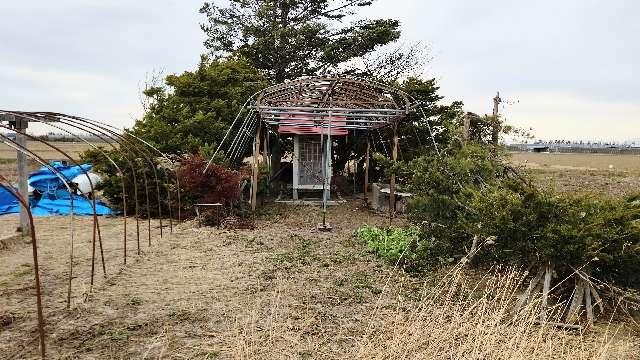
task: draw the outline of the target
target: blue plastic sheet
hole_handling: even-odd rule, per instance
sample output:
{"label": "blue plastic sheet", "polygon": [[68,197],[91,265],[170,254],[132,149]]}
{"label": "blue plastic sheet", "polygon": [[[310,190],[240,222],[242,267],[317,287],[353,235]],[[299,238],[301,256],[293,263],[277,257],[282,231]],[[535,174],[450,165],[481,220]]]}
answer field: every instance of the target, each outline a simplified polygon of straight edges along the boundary
{"label": "blue plastic sheet", "polygon": [[[71,196],[64,183],[56,174],[46,167],[42,167],[37,171],[31,174],[29,178],[29,185],[42,194],[37,201],[33,195],[29,200],[32,214],[36,216],[69,215],[71,212]],[[7,190],[0,186],[0,215],[19,213],[20,209],[20,205],[17,199]],[[63,177],[69,181],[75,177],[91,170],[91,164],[83,164],[79,166],[66,166],[59,162],[50,163],[52,167],[61,172]],[[93,215],[93,201],[77,194],[73,194],[73,213],[76,215]],[[96,215],[109,215],[113,212],[104,202],[96,200]]]}
{"label": "blue plastic sheet", "polygon": [[[71,202],[69,192],[65,190],[59,190],[52,194],[44,194],[40,200],[32,208],[32,215],[37,216],[64,215],[69,215],[71,212]],[[73,209],[74,215],[93,215],[93,204],[91,200],[76,194],[74,194]],[[96,200],[96,215],[108,215],[112,214],[112,210],[103,203],[103,202]]]}
{"label": "blue plastic sheet", "polygon": [[20,205],[17,199],[5,188],[0,186],[0,215],[5,214],[19,213],[20,209]]}
{"label": "blue plastic sheet", "polygon": [[[53,172],[48,168],[43,166],[37,171],[31,174],[28,181],[31,187],[43,193],[56,191],[58,189],[66,188],[63,181]],[[91,170],[92,166],[91,164],[84,164],[77,166],[70,166],[64,165],[60,162],[53,162],[49,165],[60,172],[62,177],[69,181],[73,179],[77,176],[85,173]]]}

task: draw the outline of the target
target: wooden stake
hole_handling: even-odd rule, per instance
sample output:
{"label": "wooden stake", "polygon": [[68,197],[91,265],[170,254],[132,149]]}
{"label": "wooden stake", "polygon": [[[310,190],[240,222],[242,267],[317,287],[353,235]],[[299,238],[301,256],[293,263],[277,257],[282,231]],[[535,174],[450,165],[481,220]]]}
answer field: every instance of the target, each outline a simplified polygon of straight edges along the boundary
{"label": "wooden stake", "polygon": [[574,298],[572,301],[571,306],[568,312],[566,322],[570,323],[574,322],[579,316],[580,312],[580,307],[582,306],[583,298],[585,293],[584,289],[585,287],[585,283],[581,278],[577,281],[574,293]]}
{"label": "wooden stake", "polygon": [[370,141],[368,133],[367,135],[367,143],[365,160],[365,164],[364,185],[364,194],[365,204],[369,205],[368,204],[368,187],[369,175],[370,153]]}
{"label": "wooden stake", "polygon": [[544,323],[546,320],[546,312],[548,305],[548,298],[549,294],[552,275],[552,269],[550,265],[547,265],[545,271],[544,283],[543,288],[543,294],[541,308],[541,316],[540,321]]}
{"label": "wooden stake", "polygon": [[256,132],[254,151],[254,156],[253,173],[252,182],[251,205],[252,211],[255,211],[257,206],[257,192],[258,188],[259,168],[259,160],[260,138],[261,127],[259,123]]}
{"label": "wooden stake", "polygon": [[540,269],[536,276],[530,280],[529,286],[525,292],[519,296],[519,299],[514,312],[516,313],[520,311],[522,307],[528,304],[532,295],[535,291],[536,287],[539,285],[543,275],[544,275],[544,270]]}
{"label": "wooden stake", "polygon": [[591,326],[593,323],[594,319],[592,302],[590,285],[589,287],[588,283],[584,290],[585,294],[585,303],[586,311],[588,322]]}

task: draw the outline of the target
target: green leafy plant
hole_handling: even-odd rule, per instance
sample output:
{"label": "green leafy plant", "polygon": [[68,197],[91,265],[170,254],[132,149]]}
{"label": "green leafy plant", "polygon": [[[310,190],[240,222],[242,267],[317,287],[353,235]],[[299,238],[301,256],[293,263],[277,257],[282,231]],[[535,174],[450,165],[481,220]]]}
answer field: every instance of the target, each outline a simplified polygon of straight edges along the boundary
{"label": "green leafy plant", "polygon": [[415,252],[416,246],[419,240],[419,229],[415,227],[399,228],[380,228],[366,225],[356,230],[355,234],[360,239],[366,242],[367,250],[393,264],[399,263],[400,265],[411,264],[418,257]]}

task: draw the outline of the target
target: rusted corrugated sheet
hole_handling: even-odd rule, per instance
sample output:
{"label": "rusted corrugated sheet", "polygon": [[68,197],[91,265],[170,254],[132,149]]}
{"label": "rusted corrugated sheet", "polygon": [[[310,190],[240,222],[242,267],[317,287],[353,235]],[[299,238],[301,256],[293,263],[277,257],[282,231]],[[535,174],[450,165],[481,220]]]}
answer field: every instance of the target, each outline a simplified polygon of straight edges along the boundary
{"label": "rusted corrugated sheet", "polygon": [[[280,119],[279,132],[281,134],[312,135],[328,134],[329,116],[320,116],[290,115],[284,114],[279,116]],[[331,116],[331,136],[346,136],[349,130],[345,128],[334,128],[346,125],[346,117],[342,116]]]}

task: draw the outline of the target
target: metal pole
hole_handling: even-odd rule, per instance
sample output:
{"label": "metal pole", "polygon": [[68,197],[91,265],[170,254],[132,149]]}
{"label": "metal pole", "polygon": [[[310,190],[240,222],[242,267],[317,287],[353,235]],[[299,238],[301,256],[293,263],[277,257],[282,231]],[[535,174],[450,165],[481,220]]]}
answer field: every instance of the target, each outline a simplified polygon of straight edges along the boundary
{"label": "metal pole", "polygon": [[[390,222],[393,218],[395,214],[395,175],[392,172],[390,182],[389,210]],[[398,147],[397,124],[398,123],[394,123],[393,128],[393,141],[392,158],[394,162],[397,160]]]}
{"label": "metal pole", "polygon": [[369,205],[368,204],[368,185],[369,177],[370,155],[370,143],[369,134],[367,134],[367,144],[366,151],[365,164],[364,185],[364,194],[365,204]]}
{"label": "metal pole", "polygon": [[323,183],[323,228],[327,229],[326,220],[327,207],[330,197],[330,189],[331,167],[331,139],[332,111],[329,111],[328,124],[328,128],[326,145],[325,154],[325,167]]}
{"label": "metal pole", "polygon": [[254,151],[254,156],[253,173],[252,182],[251,205],[252,211],[256,212],[255,211],[257,206],[257,193],[258,189],[259,169],[259,161],[258,157],[260,149],[260,138],[261,126],[262,125],[258,124],[256,132]]}

